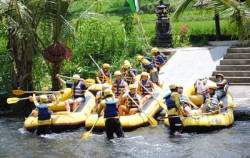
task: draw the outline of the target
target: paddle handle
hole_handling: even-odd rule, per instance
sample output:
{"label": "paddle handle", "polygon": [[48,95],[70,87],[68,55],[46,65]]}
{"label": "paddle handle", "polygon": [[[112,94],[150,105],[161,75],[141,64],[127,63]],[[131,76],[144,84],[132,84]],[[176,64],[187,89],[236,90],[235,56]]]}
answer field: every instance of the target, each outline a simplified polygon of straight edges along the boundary
{"label": "paddle handle", "polygon": [[[60,75],[60,76],[64,78],[73,79],[73,77],[71,77]],[[77,80],[85,81],[85,80],[80,78],[80,79]]]}

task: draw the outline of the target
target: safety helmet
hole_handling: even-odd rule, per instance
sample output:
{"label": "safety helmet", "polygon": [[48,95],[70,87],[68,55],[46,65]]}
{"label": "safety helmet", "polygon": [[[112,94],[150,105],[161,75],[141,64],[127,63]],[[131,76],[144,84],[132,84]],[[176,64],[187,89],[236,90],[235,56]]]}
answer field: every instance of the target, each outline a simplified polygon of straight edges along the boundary
{"label": "safety helmet", "polygon": [[108,83],[104,83],[103,85],[102,83],[102,89],[104,90],[111,87],[110,86]]}
{"label": "safety helmet", "polygon": [[115,71],[114,76],[118,76],[123,74],[119,71]]}
{"label": "safety helmet", "polygon": [[131,65],[127,63],[123,65],[124,66],[122,67],[126,69],[131,67]]}
{"label": "safety helmet", "polygon": [[113,95],[113,93],[111,89],[105,89],[104,91],[104,95],[105,97],[109,95]]}
{"label": "safety helmet", "polygon": [[140,62],[142,60],[143,56],[139,55],[136,57],[136,61]]}
{"label": "safety helmet", "polygon": [[42,91],[48,91],[48,87],[44,87],[43,86]]}
{"label": "safety helmet", "polygon": [[142,71],[141,76],[145,76],[149,77],[149,74],[147,72],[143,72]]}
{"label": "safety helmet", "polygon": [[129,87],[129,89],[136,89],[137,87],[137,85],[135,84],[130,84]]}
{"label": "safety helmet", "polygon": [[169,87],[170,90],[175,89],[177,88],[176,84],[170,84]]}
{"label": "safety helmet", "polygon": [[178,88],[183,88],[183,85],[179,84],[175,86]]}
{"label": "safety helmet", "polygon": [[217,86],[215,84],[213,85],[209,85],[209,89],[217,90]]}
{"label": "safety helmet", "polygon": [[151,49],[151,53],[154,54],[158,52],[158,48],[155,47]]}
{"label": "safety helmet", "polygon": [[108,68],[109,69],[110,68],[110,64],[105,63],[101,66],[104,68]]}
{"label": "safety helmet", "polygon": [[80,75],[76,74],[74,74],[72,78],[74,80],[79,80],[80,79]]}
{"label": "safety helmet", "polygon": [[216,75],[216,77],[217,79],[220,75],[223,79],[224,77],[224,75],[220,73]]}
{"label": "safety helmet", "polygon": [[41,95],[40,97],[40,101],[41,103],[45,103],[49,101],[48,100],[47,95]]}
{"label": "safety helmet", "polygon": [[125,59],[124,64],[130,64],[130,61],[126,60]]}

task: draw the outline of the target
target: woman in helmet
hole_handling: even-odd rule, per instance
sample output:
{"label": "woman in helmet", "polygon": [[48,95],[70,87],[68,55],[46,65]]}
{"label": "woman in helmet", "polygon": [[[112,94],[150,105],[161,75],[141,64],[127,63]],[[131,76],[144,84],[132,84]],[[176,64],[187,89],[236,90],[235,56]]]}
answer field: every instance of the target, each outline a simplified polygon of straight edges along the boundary
{"label": "woman in helmet", "polygon": [[147,101],[149,99],[154,95],[155,91],[155,87],[152,81],[149,80],[149,76],[147,72],[142,72],[141,75],[141,80],[139,81],[138,88],[139,93],[142,97],[142,105],[144,105]]}
{"label": "woman in helmet", "polygon": [[136,93],[137,87],[135,84],[130,84],[129,87],[130,90],[129,93],[127,93],[123,94],[123,95],[120,101],[119,112],[120,115],[124,115],[124,113],[127,114],[131,115],[136,113],[140,111],[141,111],[142,107],[142,104],[140,95]]}
{"label": "woman in helmet", "polygon": [[153,59],[154,65],[157,69],[157,70],[159,74],[160,69],[166,62],[164,58],[159,51],[158,48],[154,47],[156,48],[152,48],[151,50],[152,56],[153,54]]}
{"label": "woman in helmet", "polygon": [[115,79],[112,84],[112,90],[115,95],[116,98],[118,98],[122,95],[124,91],[128,91],[128,86],[127,82],[122,79],[122,73],[119,71],[115,71],[114,75],[115,77]]}
{"label": "woman in helmet", "polygon": [[207,93],[204,99],[205,100],[201,107],[202,113],[210,113],[208,112],[214,113],[218,113],[219,111],[220,106],[223,106],[223,103],[217,95],[216,90],[217,90],[217,86],[215,85],[210,85],[209,88],[209,93]]}
{"label": "woman in helmet", "polygon": [[105,127],[105,131],[108,139],[113,139],[114,137],[114,135],[112,134],[116,133],[117,137],[124,137],[124,133],[123,133],[121,124],[119,119],[118,106],[118,100],[113,97],[113,93],[110,89],[106,89],[105,91],[104,89],[104,95],[105,99],[102,100],[98,109],[98,117],[102,116],[101,115],[101,111],[104,109]]}
{"label": "woman in helmet", "polygon": [[100,69],[96,77],[96,80],[98,84],[106,83],[106,82],[110,84],[111,82],[110,66],[110,65],[106,63],[105,63],[102,65],[102,69]]}
{"label": "woman in helmet", "polygon": [[178,114],[183,115],[185,114],[181,106],[180,101],[180,97],[178,92],[177,91],[177,86],[175,84],[171,84],[170,83],[169,88],[171,92],[169,93],[165,96],[164,97],[167,107],[168,110],[167,111],[170,127],[170,135],[179,135],[182,131],[183,127],[182,122]]}
{"label": "woman in helmet", "polygon": [[227,90],[229,86],[229,84],[227,80],[225,79],[223,74],[220,73],[216,75],[216,79],[218,80],[217,85],[217,92],[216,90],[218,98],[221,98],[225,96],[227,92]]}
{"label": "woman in helmet", "polygon": [[79,77],[81,76],[77,74],[73,75],[73,82],[67,82],[62,79],[58,73],[56,76],[62,84],[63,83],[68,88],[72,88],[73,92],[73,98],[71,98],[65,101],[65,104],[67,112],[70,112],[70,104],[73,104],[73,112],[84,100],[85,102],[85,96],[84,94],[87,88],[86,84],[84,80]]}
{"label": "woman in helmet", "polygon": [[136,78],[135,74],[133,70],[131,70],[131,65],[127,63],[128,64],[124,64],[123,67],[125,75],[124,73],[124,80],[129,84],[127,85],[132,84],[135,82]]}
{"label": "woman in helmet", "polygon": [[143,57],[143,56],[140,55],[136,57],[137,62],[139,62],[142,66],[143,67],[142,72],[145,71],[150,74],[150,80],[154,83],[159,86],[159,80],[158,73],[156,69],[152,63]]}

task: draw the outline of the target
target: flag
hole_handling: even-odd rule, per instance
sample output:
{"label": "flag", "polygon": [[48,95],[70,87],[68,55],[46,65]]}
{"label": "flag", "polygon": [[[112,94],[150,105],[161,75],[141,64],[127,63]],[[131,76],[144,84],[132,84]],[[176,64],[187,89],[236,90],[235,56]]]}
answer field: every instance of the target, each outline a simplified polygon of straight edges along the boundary
{"label": "flag", "polygon": [[139,10],[139,4],[138,0],[127,0],[133,13],[137,13]]}

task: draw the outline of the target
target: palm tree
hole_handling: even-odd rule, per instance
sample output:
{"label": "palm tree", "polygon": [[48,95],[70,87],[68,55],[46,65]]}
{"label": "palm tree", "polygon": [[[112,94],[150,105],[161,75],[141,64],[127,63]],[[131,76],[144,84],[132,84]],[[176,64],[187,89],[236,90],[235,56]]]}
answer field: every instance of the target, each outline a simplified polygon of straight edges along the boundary
{"label": "palm tree", "polygon": [[[226,15],[230,20],[231,23],[234,24],[237,29],[239,39],[242,39],[246,37],[245,35],[248,35],[247,31],[249,31],[247,29],[250,23],[249,20],[250,17],[249,12],[249,4],[246,2],[237,1],[233,0],[207,0],[205,4],[199,4],[205,9],[209,9],[214,8],[215,14],[216,37],[219,38],[220,34],[219,16],[219,12],[226,13],[228,13]],[[178,19],[182,13],[190,7],[194,6],[194,4],[197,4],[197,0],[182,0],[182,1],[175,12],[174,17],[174,19]]]}

